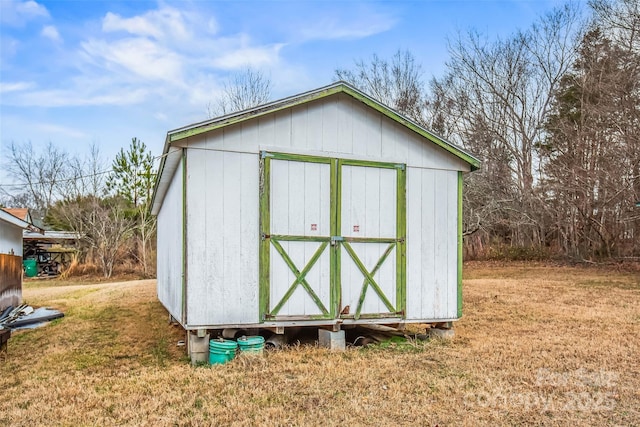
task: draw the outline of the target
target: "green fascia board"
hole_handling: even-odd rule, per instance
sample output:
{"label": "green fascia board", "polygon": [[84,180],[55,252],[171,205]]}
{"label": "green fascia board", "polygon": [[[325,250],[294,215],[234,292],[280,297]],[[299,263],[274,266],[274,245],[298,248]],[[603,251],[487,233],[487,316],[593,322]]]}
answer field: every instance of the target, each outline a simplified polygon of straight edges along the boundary
{"label": "green fascia board", "polygon": [[345,82],[338,82],[325,87],[251,109],[181,128],[168,132],[167,139],[169,143],[195,136],[217,129],[242,122],[330,96],[341,93],[346,94],[374,109],[392,120],[401,124],[469,164],[472,171],[479,169],[480,161],[468,153],[451,143],[437,136],[411,120],[363,93]]}
{"label": "green fascia board", "polygon": [[152,213],[156,198],[158,193],[158,189],[162,175],[163,175],[167,156],[168,155],[170,146],[169,135],[167,134],[164,145],[163,152],[156,176],[152,195],[151,200],[148,207],[148,213]]}

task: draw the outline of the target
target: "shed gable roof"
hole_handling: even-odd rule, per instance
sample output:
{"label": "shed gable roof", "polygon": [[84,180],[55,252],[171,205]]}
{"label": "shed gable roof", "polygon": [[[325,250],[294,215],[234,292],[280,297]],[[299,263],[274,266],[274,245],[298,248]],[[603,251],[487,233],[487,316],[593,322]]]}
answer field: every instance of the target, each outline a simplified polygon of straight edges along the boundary
{"label": "shed gable roof", "polygon": [[[152,199],[152,213],[157,214],[178,161],[179,156],[176,148],[171,149],[172,143],[228,126],[257,118],[283,110],[341,93],[348,95],[412,131],[456,157],[469,164],[472,171],[478,169],[480,165],[480,161],[470,153],[458,146],[438,136],[412,120],[388,107],[345,82],[340,81],[327,86],[245,110],[175,129],[168,132],[166,138],[161,163],[159,169]],[[168,159],[170,164],[165,169]]]}
{"label": "shed gable roof", "polygon": [[[407,117],[386,106],[345,82],[340,81],[328,86],[249,109],[179,128],[168,132],[167,137],[167,144],[180,140],[244,121],[263,116],[283,109],[292,107],[339,93],[346,94],[376,110],[391,119],[401,124],[471,165],[471,170],[479,169],[480,161],[470,153],[463,149],[426,129]],[[165,145],[165,152],[169,148]]]}

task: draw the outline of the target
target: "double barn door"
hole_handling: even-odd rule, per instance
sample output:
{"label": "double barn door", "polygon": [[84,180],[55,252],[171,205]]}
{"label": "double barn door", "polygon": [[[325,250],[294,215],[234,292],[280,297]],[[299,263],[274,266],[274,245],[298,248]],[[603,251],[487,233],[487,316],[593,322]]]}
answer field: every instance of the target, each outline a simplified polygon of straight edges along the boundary
{"label": "double barn door", "polygon": [[405,166],[400,164],[351,160],[277,153],[261,152],[260,210],[261,243],[260,256],[260,301],[261,317],[264,321],[306,319],[403,317],[405,304],[405,205]]}

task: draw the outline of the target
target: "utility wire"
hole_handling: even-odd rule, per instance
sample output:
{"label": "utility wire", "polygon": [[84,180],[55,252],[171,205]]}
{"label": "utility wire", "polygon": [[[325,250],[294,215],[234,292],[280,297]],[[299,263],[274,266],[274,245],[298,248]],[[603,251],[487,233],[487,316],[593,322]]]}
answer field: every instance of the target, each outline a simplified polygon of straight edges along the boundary
{"label": "utility wire", "polygon": [[[56,183],[61,183],[75,181],[80,179],[93,177],[101,175],[108,173],[112,171],[111,169],[98,172],[92,174],[79,176],[75,177],[62,179],[53,181]],[[52,183],[52,181],[39,181],[39,182],[16,184],[0,184],[0,188],[15,187],[23,187],[33,185],[41,185],[48,184]]]}
{"label": "utility wire", "polygon": [[[81,179],[94,177],[112,172],[113,169],[109,169],[86,175],[79,176],[57,180],[54,180],[56,184],[67,182],[76,181]],[[32,183],[4,184],[0,184],[0,188],[8,188],[25,187],[35,185],[43,185],[53,183],[50,181],[40,181]],[[152,161],[154,162],[160,159],[166,155],[161,155],[152,157]]]}

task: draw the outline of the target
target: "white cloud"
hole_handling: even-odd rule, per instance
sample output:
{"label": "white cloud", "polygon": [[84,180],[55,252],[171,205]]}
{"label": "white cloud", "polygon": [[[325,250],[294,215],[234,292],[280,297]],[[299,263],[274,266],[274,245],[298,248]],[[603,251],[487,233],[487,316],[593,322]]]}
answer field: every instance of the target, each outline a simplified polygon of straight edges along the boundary
{"label": "white cloud", "polygon": [[239,47],[235,49],[231,49],[214,58],[212,62],[214,66],[226,70],[238,69],[249,66],[257,68],[272,66],[278,61],[279,53],[284,44],[276,44],[271,46]]}
{"label": "white cloud", "polygon": [[157,112],[154,114],[154,118],[158,119],[157,120],[165,122],[168,121],[168,117],[165,113],[161,112]]}
{"label": "white cloud", "polygon": [[114,32],[123,31],[133,35],[140,36],[151,37],[160,40],[169,38],[170,39],[184,40],[189,38],[190,34],[185,23],[185,18],[183,13],[175,9],[169,7],[165,7],[158,10],[150,11],[142,15],[129,18],[124,18],[109,11],[103,19],[102,28],[104,32]]}
{"label": "white cloud", "polygon": [[30,0],[28,1],[19,3],[17,8],[22,15],[26,16],[30,16],[34,17],[37,16],[41,16],[48,17],[49,15],[48,10],[43,6],[34,1]]}
{"label": "white cloud", "polygon": [[62,39],[56,27],[52,25],[46,25],[48,26],[44,26],[41,32],[41,35],[57,43],[58,42],[62,42]]}
{"label": "white cloud", "polygon": [[0,0],[0,22],[12,26],[21,26],[31,20],[38,18],[48,18],[49,14],[45,6],[31,0],[27,1],[5,0]]}
{"label": "white cloud", "polygon": [[43,90],[22,93],[16,96],[11,99],[7,99],[7,104],[22,106],[55,107],[84,106],[113,106],[132,105],[140,103],[147,99],[148,95],[148,90],[144,88],[124,87],[119,87],[114,84],[108,86],[86,87],[75,86],[67,89]]}
{"label": "white cloud", "polygon": [[[165,104],[187,106],[205,115],[206,106],[216,95],[230,72],[249,66],[269,72],[277,67],[279,76],[289,68],[280,58],[283,43],[260,44],[255,41],[246,33],[218,34],[218,23],[211,14],[160,7],[161,8],[128,17],[106,12],[97,32],[87,34],[78,42],[73,41],[71,31],[64,41],[66,48],[56,52],[57,58],[62,58],[68,67],[63,70],[52,69],[37,86],[20,81],[20,77],[0,87],[6,94],[1,101],[3,105],[30,106],[57,108],[72,106],[118,106],[139,105],[160,100]],[[56,26],[48,25],[41,30],[41,36],[62,40]],[[170,121],[175,118],[162,110],[165,117],[157,115],[157,119]]]}
{"label": "white cloud", "polygon": [[219,28],[219,26],[216,19],[213,17],[211,17],[208,22],[207,27],[209,33],[214,34],[218,32]]}
{"label": "white cloud", "polygon": [[73,128],[47,123],[38,123],[34,125],[38,130],[44,133],[53,134],[62,136],[70,138],[86,138],[87,134],[79,130]]}
{"label": "white cloud", "polygon": [[0,47],[1,45],[0,53],[0,57],[4,58],[8,58],[13,57],[17,53],[18,49],[21,44],[17,39],[10,37],[4,34],[0,34]]}
{"label": "white cloud", "polygon": [[0,82],[0,93],[4,93],[22,91],[30,89],[36,85],[32,82]]}
{"label": "white cloud", "polygon": [[303,27],[298,30],[303,40],[323,40],[346,39],[356,39],[368,37],[391,29],[396,23],[396,19],[389,15],[377,12],[364,12],[355,16],[351,15],[346,15],[342,17],[334,16],[318,19],[310,22],[305,22]]}
{"label": "white cloud", "polygon": [[91,40],[82,43],[83,50],[95,63],[113,71],[124,69],[136,76],[147,79],[181,81],[182,75],[180,55],[150,40],[143,38],[126,38],[109,43],[103,40]]}

